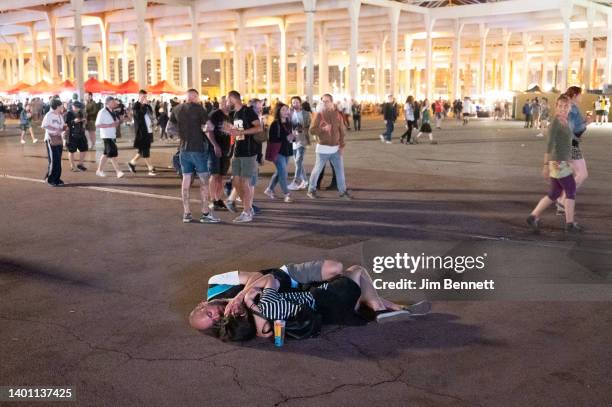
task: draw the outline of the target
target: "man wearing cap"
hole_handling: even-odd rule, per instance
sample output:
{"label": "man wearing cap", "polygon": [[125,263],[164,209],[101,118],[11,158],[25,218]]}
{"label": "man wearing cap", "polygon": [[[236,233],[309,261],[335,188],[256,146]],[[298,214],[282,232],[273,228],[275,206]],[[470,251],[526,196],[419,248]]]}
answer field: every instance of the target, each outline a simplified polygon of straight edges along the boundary
{"label": "man wearing cap", "polygon": [[[86,153],[88,150],[88,141],[85,134],[85,124],[86,120],[82,110],[84,106],[80,101],[72,101],[70,109],[65,116],[65,121],[68,128],[67,148],[69,153],[69,163],[73,172],[86,171],[87,169],[83,164]],[[75,165],[74,155],[78,149],[79,153],[79,160],[77,165]]]}
{"label": "man wearing cap", "polygon": [[133,113],[135,137],[133,146],[138,150],[136,155],[127,163],[129,168],[132,173],[136,173],[136,164],[139,159],[143,158],[148,169],[148,176],[156,176],[155,169],[150,161],[150,149],[153,138],[153,110],[147,98],[147,92],[142,89],[139,92],[139,100],[132,106]]}
{"label": "man wearing cap", "polygon": [[125,174],[119,169],[116,158],[118,155],[118,151],[116,143],[116,130],[120,123],[119,119],[114,111],[117,105],[116,99],[111,96],[107,96],[105,103],[105,107],[98,112],[95,123],[96,127],[100,130],[100,135],[104,143],[104,149],[102,157],[100,159],[96,175],[100,177],[106,177],[106,173],[103,171],[107,161],[110,160],[113,167],[115,169],[117,178],[122,178]]}

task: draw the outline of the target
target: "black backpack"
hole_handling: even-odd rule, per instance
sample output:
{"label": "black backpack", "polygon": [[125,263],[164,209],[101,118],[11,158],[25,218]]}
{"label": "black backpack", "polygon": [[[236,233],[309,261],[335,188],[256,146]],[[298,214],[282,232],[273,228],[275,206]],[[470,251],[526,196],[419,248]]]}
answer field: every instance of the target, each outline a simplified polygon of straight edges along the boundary
{"label": "black backpack", "polygon": [[[307,306],[302,305],[299,312],[293,317],[285,321],[285,334],[286,338],[296,339],[300,340],[318,336],[320,334],[322,322],[322,316]],[[270,331],[264,333],[272,332],[273,330],[274,320],[268,320],[271,325]],[[253,311],[254,314],[266,319],[261,313]]]}

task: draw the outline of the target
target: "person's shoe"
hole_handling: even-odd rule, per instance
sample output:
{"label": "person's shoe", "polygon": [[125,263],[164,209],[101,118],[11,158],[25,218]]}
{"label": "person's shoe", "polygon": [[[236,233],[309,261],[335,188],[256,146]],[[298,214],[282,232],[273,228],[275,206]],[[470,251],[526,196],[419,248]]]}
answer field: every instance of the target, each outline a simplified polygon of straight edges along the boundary
{"label": "person's shoe", "polygon": [[149,176],[156,176],[157,174],[154,168],[152,169],[150,169],[147,174]]}
{"label": "person's shoe", "polygon": [[199,223],[217,223],[221,222],[221,219],[217,217],[212,213],[214,212],[210,212],[206,214],[202,214],[199,221],[201,222]]}
{"label": "person's shoe", "polygon": [[385,139],[383,135],[379,135],[379,136],[381,143],[384,143],[385,141]]}
{"label": "person's shoe", "polygon": [[377,311],[375,319],[377,323],[382,323],[393,322],[411,319],[413,315],[410,311],[404,310],[399,310],[395,311],[389,310],[385,310],[383,311]]}
{"label": "person's shoe", "polygon": [[330,184],[329,186],[325,187],[325,190],[337,190],[338,188],[337,189],[337,184]]}
{"label": "person's shoe", "polygon": [[300,190],[305,190],[308,186],[309,185],[308,181],[302,181],[302,182],[298,187],[297,189]]}
{"label": "person's shoe", "polygon": [[313,199],[318,199],[318,196],[315,191],[311,191],[309,190],[306,195],[308,198]]}
{"label": "person's shoe", "polygon": [[248,213],[243,211],[238,217],[233,220],[234,223],[246,223],[251,222],[253,218],[251,214]]}
{"label": "person's shoe", "polygon": [[136,173],[136,169],[135,165],[130,162],[127,163],[129,169],[131,173]]}
{"label": "person's shoe", "polygon": [[20,140],[21,145],[22,144],[26,144],[26,141],[24,140]]}
{"label": "person's shoe", "polygon": [[405,143],[404,139],[400,139],[400,143],[402,144],[406,144]]}
{"label": "person's shoe", "polygon": [[526,221],[528,225],[534,233],[539,233],[539,221],[535,216],[531,215],[526,219]]}
{"label": "person's shoe", "polygon": [[578,234],[584,232],[584,227],[581,226],[575,222],[573,223],[567,223],[565,226],[565,233],[572,234]]}
{"label": "person's shoe", "polygon": [[429,143],[432,145],[436,145],[439,143],[437,141],[433,140]]}
{"label": "person's shoe", "polygon": [[402,311],[403,310],[410,312],[413,316],[422,316],[428,314],[431,310],[432,306],[430,302],[425,300],[424,300],[414,304],[402,307]]}
{"label": "person's shoe", "polygon": [[60,179],[60,181],[59,179],[56,183],[57,186],[61,186],[65,185],[64,181]]}
{"label": "person's shoe", "polygon": [[299,185],[295,183],[295,181],[293,182],[292,183],[288,185],[288,189],[293,191],[298,190]]}
{"label": "person's shoe", "polygon": [[87,171],[87,169],[84,165],[80,164],[78,164],[77,167],[80,171]]}
{"label": "person's shoe", "polygon": [[260,208],[257,206],[252,204],[252,215],[260,215],[262,212],[261,208]]}
{"label": "person's shoe", "polygon": [[385,141],[386,144],[392,144],[392,142],[390,141]]}
{"label": "person's shoe", "polygon": [[231,201],[227,200],[225,204],[228,211],[232,213],[236,213],[237,211],[236,206],[234,202],[235,201]]}
{"label": "person's shoe", "polygon": [[217,200],[213,202],[213,209],[216,210],[229,210],[223,201],[224,200]]}
{"label": "person's shoe", "polygon": [[268,188],[266,188],[263,193],[271,199],[275,199],[276,197],[273,191]]}
{"label": "person's shoe", "polygon": [[182,222],[184,223],[188,223],[192,222],[192,215],[191,213],[187,213],[183,215]]}
{"label": "person's shoe", "polygon": [[564,205],[558,202],[555,202],[556,206],[556,215],[560,216],[564,216],[565,214],[565,210]]}
{"label": "person's shoe", "polygon": [[292,203],[293,201],[293,200],[289,194],[286,194],[284,197],[284,203]]}
{"label": "person's shoe", "polygon": [[118,171],[116,175],[117,178],[121,178],[124,177],[125,173],[124,175],[124,172],[120,171]]}
{"label": "person's shoe", "polygon": [[97,170],[96,172],[96,176],[101,177],[105,177],[107,176],[105,172],[100,170]]}
{"label": "person's shoe", "polygon": [[339,197],[344,200],[350,200],[354,199],[347,193],[349,192],[345,192],[341,194],[340,193]]}
{"label": "person's shoe", "polygon": [[71,167],[71,172],[80,172],[80,169],[77,167]]}
{"label": "person's shoe", "polygon": [[35,138],[34,140],[33,138],[33,142],[34,144],[38,142],[39,140]]}

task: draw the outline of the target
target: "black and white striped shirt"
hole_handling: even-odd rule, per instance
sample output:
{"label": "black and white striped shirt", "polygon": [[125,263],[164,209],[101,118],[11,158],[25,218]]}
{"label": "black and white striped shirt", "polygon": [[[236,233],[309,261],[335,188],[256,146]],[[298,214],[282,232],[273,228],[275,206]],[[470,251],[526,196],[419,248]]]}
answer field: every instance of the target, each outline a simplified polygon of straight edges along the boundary
{"label": "black and white striped shirt", "polygon": [[258,304],[262,315],[269,320],[287,320],[296,315],[300,310],[302,306],[307,306],[315,310],[315,300],[311,293],[306,291],[300,292],[293,292],[279,293],[272,289],[264,288]]}

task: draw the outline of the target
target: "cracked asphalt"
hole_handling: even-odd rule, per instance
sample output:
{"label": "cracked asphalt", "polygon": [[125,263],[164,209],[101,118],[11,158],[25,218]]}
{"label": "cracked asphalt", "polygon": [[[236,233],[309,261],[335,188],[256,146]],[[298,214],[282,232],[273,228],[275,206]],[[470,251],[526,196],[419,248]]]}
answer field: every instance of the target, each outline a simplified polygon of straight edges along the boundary
{"label": "cracked asphalt", "polygon": [[[435,135],[439,145],[383,145],[377,140],[383,126],[379,120],[365,120],[362,133],[350,133],[345,157],[348,185],[356,199],[348,204],[325,191],[316,203],[297,192],[293,205],[265,199],[262,192],[273,169],[265,164],[255,199],[265,212],[250,225],[233,225],[229,214],[220,213],[224,223],[218,225],[182,224],[177,178],[166,168],[176,145],[155,142],[152,154],[161,175],[152,179],[141,172],[122,179],[99,179],[93,174],[95,154],[88,154],[87,173],[71,173],[64,161],[65,188],[50,188],[40,182],[47,164],[43,144],[20,146],[14,122],[0,136],[0,385],[74,385],[78,404],[85,406],[210,406],[214,405],[295,406],[612,406],[612,309],[607,302],[434,302],[432,315],[418,320],[361,327],[326,326],[320,337],[275,348],[267,339],[231,345],[190,329],[185,317],[204,292],[209,275],[235,269],[250,270],[323,257],[337,259],[348,265],[361,262],[363,245],[370,241],[425,240],[515,240],[554,244],[566,241],[553,212],[544,216],[545,230],[539,237],[528,234],[523,220],[548,187],[538,175],[545,141],[516,122],[479,121],[462,128],[450,118]],[[583,238],[604,244],[612,239],[612,211],[609,204],[612,188],[612,127],[590,129],[582,147],[589,164],[590,177],[578,194],[577,219],[589,229]],[[133,153],[129,137],[120,142],[120,160],[123,166]],[[412,300],[399,291],[389,298],[403,303]],[[311,148],[306,160],[308,170],[315,159]],[[394,141],[404,131],[398,121]]]}

